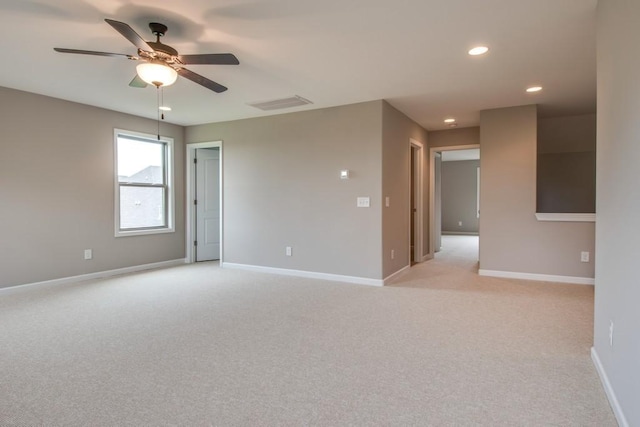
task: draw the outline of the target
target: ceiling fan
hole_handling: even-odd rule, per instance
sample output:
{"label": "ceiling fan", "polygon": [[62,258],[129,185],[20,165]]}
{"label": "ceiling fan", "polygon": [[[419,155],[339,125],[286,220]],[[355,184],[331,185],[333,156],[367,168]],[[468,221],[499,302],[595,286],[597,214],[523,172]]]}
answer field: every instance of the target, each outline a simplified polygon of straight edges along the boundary
{"label": "ceiling fan", "polygon": [[232,53],[180,55],[173,47],[162,43],[159,39],[167,32],[167,26],[160,23],[153,22],[148,25],[156,38],[155,42],[148,42],[141,38],[128,24],[110,19],[104,20],[134,45],[137,49],[137,55],[61,48],[54,48],[55,51],[63,53],[83,54],[101,56],[124,57],[128,59],[142,61],[136,68],[137,74],[128,85],[134,87],[146,87],[148,83],[158,87],[172,85],[179,75],[218,93],[226,91],[226,87],[205,77],[183,67],[185,65],[239,65],[238,59]]}

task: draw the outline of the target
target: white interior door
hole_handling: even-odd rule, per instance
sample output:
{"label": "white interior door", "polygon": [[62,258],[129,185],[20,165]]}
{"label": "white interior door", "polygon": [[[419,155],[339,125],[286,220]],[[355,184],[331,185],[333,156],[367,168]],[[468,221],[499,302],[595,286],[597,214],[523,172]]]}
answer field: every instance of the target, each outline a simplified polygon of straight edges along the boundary
{"label": "white interior door", "polygon": [[216,260],[220,258],[220,149],[216,148],[205,148],[196,150],[196,203],[196,261],[205,261]]}

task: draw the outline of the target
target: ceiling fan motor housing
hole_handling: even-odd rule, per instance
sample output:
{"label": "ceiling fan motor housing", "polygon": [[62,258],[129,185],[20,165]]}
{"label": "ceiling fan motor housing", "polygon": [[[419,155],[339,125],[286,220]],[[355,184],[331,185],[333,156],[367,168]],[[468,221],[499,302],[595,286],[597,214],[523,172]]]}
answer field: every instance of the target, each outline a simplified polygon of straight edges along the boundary
{"label": "ceiling fan motor housing", "polygon": [[[147,42],[148,45],[153,48],[154,51],[162,53],[170,57],[174,56],[178,56],[178,51],[171,47],[167,45],[160,42],[160,37],[164,36],[168,29],[166,25],[160,23],[154,22],[150,22],[149,26],[153,34],[156,35],[157,39],[155,42]],[[170,59],[168,58],[162,58],[165,59]]]}
{"label": "ceiling fan motor housing", "polygon": [[161,53],[165,54],[170,57],[174,56],[178,56],[178,54],[177,50],[176,50],[170,46],[159,42],[147,42],[148,45],[153,48],[153,50],[157,53]]}

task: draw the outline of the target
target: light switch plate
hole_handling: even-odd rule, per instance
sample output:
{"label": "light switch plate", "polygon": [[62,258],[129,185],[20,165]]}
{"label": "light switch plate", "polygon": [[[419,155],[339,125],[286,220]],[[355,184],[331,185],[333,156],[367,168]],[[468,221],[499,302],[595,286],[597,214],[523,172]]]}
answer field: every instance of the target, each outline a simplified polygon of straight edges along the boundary
{"label": "light switch plate", "polygon": [[361,207],[366,208],[370,207],[370,197],[357,197],[357,207]]}

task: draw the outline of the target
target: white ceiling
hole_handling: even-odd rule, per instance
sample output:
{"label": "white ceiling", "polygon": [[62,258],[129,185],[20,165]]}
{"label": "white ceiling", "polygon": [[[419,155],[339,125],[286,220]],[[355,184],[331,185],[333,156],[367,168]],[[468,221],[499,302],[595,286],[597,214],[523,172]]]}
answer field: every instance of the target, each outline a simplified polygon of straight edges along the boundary
{"label": "white ceiling", "polygon": [[[443,119],[453,115],[461,128],[479,124],[479,110],[534,103],[539,103],[542,116],[595,112],[596,84],[595,55],[595,0],[237,0],[135,0],[1,0],[0,36],[5,64],[0,75],[0,85],[152,118],[156,117],[156,88],[137,89],[127,86],[135,74],[135,62],[118,58],[63,54],[52,51],[56,47],[136,54],[136,48],[105,22],[104,17],[126,22],[147,40],[154,40],[147,23],[154,21],[165,23],[170,28],[162,41],[184,54],[230,52],[240,59],[240,66],[189,66],[193,70],[230,88],[219,95],[182,78],[164,91],[165,103],[174,108],[165,119],[184,126],[384,99],[429,130],[446,129]],[[298,95],[312,101],[313,105],[265,113],[246,104],[287,97]],[[492,49],[484,57],[469,57],[466,50],[481,43]],[[544,86],[542,93],[528,94],[523,90],[534,83]]]}

